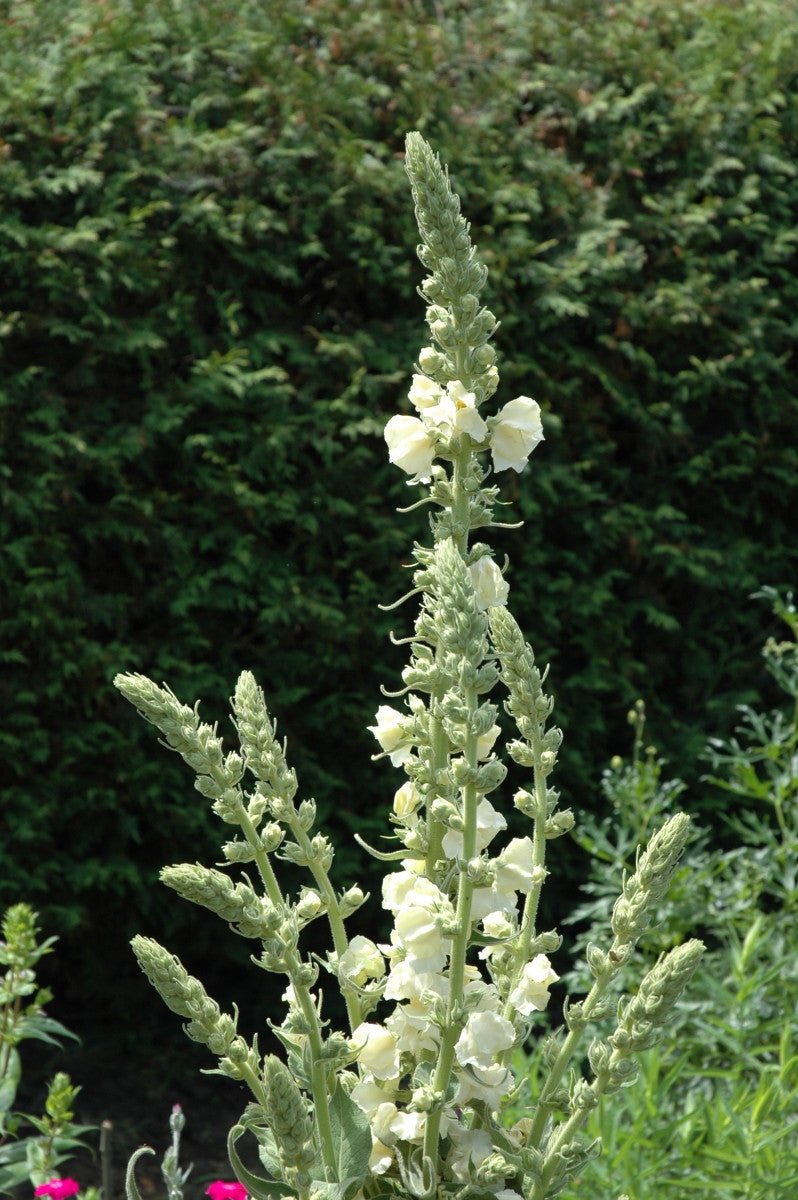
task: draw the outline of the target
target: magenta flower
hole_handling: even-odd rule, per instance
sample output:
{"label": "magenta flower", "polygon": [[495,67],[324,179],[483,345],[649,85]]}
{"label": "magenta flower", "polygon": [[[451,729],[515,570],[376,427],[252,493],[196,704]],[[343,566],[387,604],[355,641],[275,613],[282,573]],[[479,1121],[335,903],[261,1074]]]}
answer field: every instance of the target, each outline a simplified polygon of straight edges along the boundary
{"label": "magenta flower", "polygon": [[45,1196],[50,1197],[50,1200],[63,1200],[78,1193],[80,1189],[78,1182],[71,1178],[63,1179],[55,1178],[35,1188],[34,1196]]}
{"label": "magenta flower", "polygon": [[245,1188],[239,1181],[229,1182],[218,1180],[211,1183],[206,1190],[205,1194],[209,1196],[211,1200],[247,1200],[247,1193]]}

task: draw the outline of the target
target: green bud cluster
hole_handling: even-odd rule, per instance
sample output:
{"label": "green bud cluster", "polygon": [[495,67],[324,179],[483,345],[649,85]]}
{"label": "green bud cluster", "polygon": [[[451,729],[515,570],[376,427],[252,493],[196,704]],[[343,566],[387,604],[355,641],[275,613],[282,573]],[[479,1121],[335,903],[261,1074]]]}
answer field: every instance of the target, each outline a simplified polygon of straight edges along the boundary
{"label": "green bud cluster", "polygon": [[243,671],[239,678],[232,703],[232,707],[245,763],[254,776],[269,788],[269,793],[282,800],[291,802],[297,790],[296,774],[286,763],[285,746],[280,746],[276,739],[276,728],[269,716],[263,692],[250,671]]}
{"label": "green bud cluster", "polygon": [[221,738],[217,737],[216,727],[200,722],[198,711],[180,703],[170,689],[159,687],[142,674],[117,674],[114,684],[148,722],[156,726],[163,735],[169,748],[177,752],[198,775],[197,788],[210,798],[219,799],[230,789],[235,789],[243,776],[243,761],[237,753],[224,756]]}
{"label": "green bud cluster", "polygon": [[308,1106],[287,1066],[276,1056],[270,1055],[264,1058],[262,1072],[263,1094],[262,1104],[266,1121],[273,1133],[280,1160],[290,1179],[292,1172],[307,1172],[312,1165],[316,1156],[313,1121],[308,1113]]}
{"label": "green bud cluster", "polygon": [[190,1039],[206,1045],[211,1052],[223,1060],[222,1070],[236,1078],[244,1078],[240,1065],[249,1060],[250,1052],[243,1038],[238,1037],[235,1018],[221,1012],[218,1004],[208,996],[201,982],[186,971],[181,962],[152,939],[138,935],[132,939],[131,945],[141,968],[164,1002],[172,1011],[188,1020],[185,1030]]}
{"label": "green bud cluster", "polygon": [[493,314],[479,304],[479,297],[487,278],[487,270],[478,260],[469,235],[469,226],[461,214],[459,197],[453,192],[446,171],[426,141],[416,132],[407,136],[405,163],[413,194],[416,218],[422,240],[417,256],[432,275],[422,283],[421,294],[428,303],[427,319],[433,339],[441,349],[437,352],[431,348],[422,353],[421,367],[429,377],[442,384],[458,379],[474,390],[479,402],[495,390],[494,373],[495,353],[487,343],[499,324]]}
{"label": "green bud cluster", "polygon": [[636,869],[632,876],[624,880],[622,893],[615,905],[612,915],[612,929],[618,943],[635,942],[649,926],[654,908],[665,896],[688,837],[690,820],[686,814],[677,812],[652,837],[645,851],[639,855]]}

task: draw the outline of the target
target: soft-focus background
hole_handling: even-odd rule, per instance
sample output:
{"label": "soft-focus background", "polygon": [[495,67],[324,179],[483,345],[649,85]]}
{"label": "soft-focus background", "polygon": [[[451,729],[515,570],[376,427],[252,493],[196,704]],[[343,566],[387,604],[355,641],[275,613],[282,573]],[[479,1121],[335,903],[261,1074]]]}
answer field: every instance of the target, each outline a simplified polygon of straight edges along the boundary
{"label": "soft-focus background", "polygon": [[[351,835],[378,840],[398,773],[369,759],[376,747],[366,727],[403,662],[387,633],[407,634],[413,609],[378,610],[404,590],[408,546],[426,535],[424,510],[397,518],[394,509],[416,498],[387,459],[381,428],[405,402],[415,355],[427,339],[403,142],[417,127],[446,160],[490,277],[486,301],[500,319],[501,402],[526,392],[542,404],[546,438],[523,475],[499,475],[508,521],[524,519],[523,530],[496,534],[497,555],[510,554],[511,606],[549,675],[565,737],[558,779],[567,807],[599,814],[601,767],[631,745],[626,713],[637,697],[646,699],[649,736],[692,788],[686,806],[711,820],[729,799],[699,781],[706,737],[730,731],[738,704],[772,699],[758,649],[777,624],[754,590],[796,583],[798,131],[798,7],[780,0],[473,1],[431,0],[0,0],[0,745],[0,904],[29,900],[60,945],[42,972],[56,993],[52,1013],[78,1031],[101,1072],[113,1061],[117,1093],[145,1089],[159,1128],[176,1096],[160,1087],[205,1062],[140,978],[126,943],[135,931],[159,937],[227,1004],[250,980],[245,1029],[280,1015],[279,988],[246,964],[247,947],[227,944],[213,919],[176,900],[156,882],[163,863],[218,859],[220,831],[184,769],[110,686],[117,670],[142,670],[228,729],[227,701],[241,668],[252,669],[265,690],[301,782],[336,837],[340,881],[379,882]],[[557,842],[548,899],[552,922],[572,905],[583,862],[576,847]]]}

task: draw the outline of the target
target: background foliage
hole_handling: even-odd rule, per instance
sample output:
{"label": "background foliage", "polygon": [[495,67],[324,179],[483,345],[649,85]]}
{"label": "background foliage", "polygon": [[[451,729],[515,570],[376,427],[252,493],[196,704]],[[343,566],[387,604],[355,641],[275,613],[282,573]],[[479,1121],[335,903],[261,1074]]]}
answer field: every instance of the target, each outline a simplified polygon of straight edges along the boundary
{"label": "background foliage", "polygon": [[342,873],[356,870],[349,833],[375,837],[393,783],[364,728],[401,661],[386,634],[406,632],[410,616],[376,609],[401,591],[400,565],[424,517],[393,515],[409,492],[386,460],[380,430],[403,399],[423,333],[413,219],[401,157],[405,132],[418,127],[447,160],[490,275],[505,400],[523,390],[542,403],[547,439],[523,477],[501,480],[525,531],[496,539],[511,555],[514,611],[550,674],[567,740],[560,782],[574,808],[596,809],[599,765],[624,742],[626,709],[643,694],[663,750],[689,782],[697,749],[767,685],[757,661],[763,619],[747,595],[762,582],[788,587],[796,576],[795,220],[798,203],[798,7],[778,1],[562,1],[552,4],[310,0],[121,0],[117,3],[0,0],[0,274],[2,603],[0,613],[3,784],[0,904],[28,899],[72,955],[74,990],[109,1000],[109,979],[133,971],[126,938],[152,924],[181,952],[206,953],[195,926],[152,882],[161,864],[216,853],[205,804],[112,693],[114,672],[140,669],[220,720],[239,670],[252,668],[270,698],[304,788],[336,824]]}

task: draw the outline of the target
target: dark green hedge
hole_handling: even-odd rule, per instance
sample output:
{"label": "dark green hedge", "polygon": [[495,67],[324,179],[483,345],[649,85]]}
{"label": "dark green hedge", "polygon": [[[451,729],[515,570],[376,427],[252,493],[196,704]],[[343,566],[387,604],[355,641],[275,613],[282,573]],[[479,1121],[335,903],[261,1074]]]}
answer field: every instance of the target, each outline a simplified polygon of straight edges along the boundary
{"label": "dark green hedge", "polygon": [[410,614],[377,611],[402,588],[400,566],[425,519],[392,513],[411,493],[386,461],[381,428],[403,399],[424,328],[411,205],[401,157],[406,130],[419,127],[448,162],[490,274],[505,399],[526,391],[544,405],[547,439],[524,476],[500,479],[526,530],[496,538],[512,557],[512,606],[551,675],[567,737],[561,781],[574,807],[594,805],[599,766],[626,747],[625,710],[641,694],[661,747],[688,777],[705,736],[728,727],[735,703],[756,697],[763,611],[747,599],[758,584],[794,585],[797,571],[795,399],[798,9],[778,0],[534,4],[316,0],[79,2],[0,0],[0,384],[2,400],[2,826],[0,903],[28,898],[54,927],[110,949],[138,928],[197,928],[151,881],[162,862],[214,857],[215,831],[187,777],[115,696],[109,682],[117,670],[143,670],[222,721],[237,672],[251,667],[268,693],[302,782],[347,848],[353,828],[375,837],[393,781],[385,765],[373,766],[367,724],[402,660],[386,636],[409,628]]}

